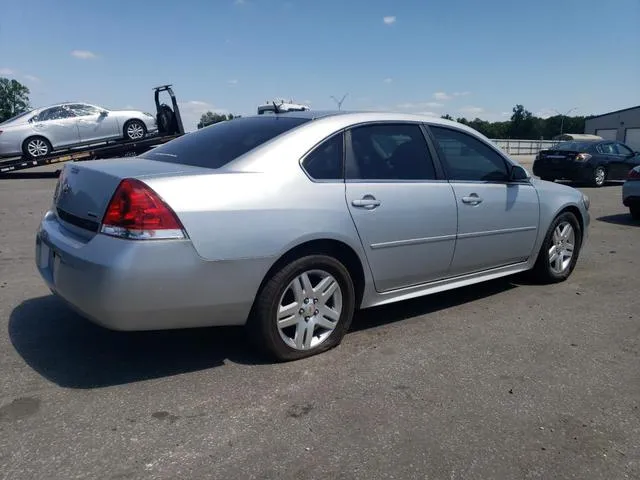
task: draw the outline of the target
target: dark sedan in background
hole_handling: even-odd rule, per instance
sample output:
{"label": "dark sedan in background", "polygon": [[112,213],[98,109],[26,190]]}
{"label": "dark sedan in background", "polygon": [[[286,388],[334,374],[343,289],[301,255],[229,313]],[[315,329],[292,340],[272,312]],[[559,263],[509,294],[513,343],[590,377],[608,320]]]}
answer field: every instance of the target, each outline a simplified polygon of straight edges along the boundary
{"label": "dark sedan in background", "polygon": [[640,152],[635,152],[626,145],[620,142],[607,140],[594,140],[592,141],[576,141],[562,142],[552,149],[541,150],[535,158],[533,166],[533,173],[546,181],[569,180],[579,182],[585,182],[597,187],[604,185],[607,180],[625,180],[630,170],[640,164]]}

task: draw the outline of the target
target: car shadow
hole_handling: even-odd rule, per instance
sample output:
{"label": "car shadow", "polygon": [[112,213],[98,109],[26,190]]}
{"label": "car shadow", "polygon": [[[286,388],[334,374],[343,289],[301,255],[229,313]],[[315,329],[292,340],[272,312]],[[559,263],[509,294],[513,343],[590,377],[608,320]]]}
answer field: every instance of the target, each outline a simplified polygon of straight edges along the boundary
{"label": "car shadow", "polygon": [[[248,365],[266,364],[272,362],[250,343],[242,327],[222,327],[142,332],[116,332],[98,326],[82,318],[55,297],[51,295],[25,301],[14,309],[9,319],[9,337],[15,349],[29,366],[49,381],[66,388],[83,389],[101,388],[198,371],[223,366],[227,361]],[[361,331],[417,316],[430,314],[454,306],[501,293],[517,286],[510,279],[498,279],[486,283],[385,306],[373,308],[358,312],[350,331]]]}
{"label": "car shadow", "polygon": [[14,172],[0,173],[0,180],[23,179],[40,179],[55,178],[59,176],[60,170],[53,171],[33,172]]}
{"label": "car shadow", "polygon": [[603,216],[597,218],[597,220],[603,222],[618,225],[631,226],[640,227],[640,221],[634,220],[628,212],[627,213],[611,215]]}

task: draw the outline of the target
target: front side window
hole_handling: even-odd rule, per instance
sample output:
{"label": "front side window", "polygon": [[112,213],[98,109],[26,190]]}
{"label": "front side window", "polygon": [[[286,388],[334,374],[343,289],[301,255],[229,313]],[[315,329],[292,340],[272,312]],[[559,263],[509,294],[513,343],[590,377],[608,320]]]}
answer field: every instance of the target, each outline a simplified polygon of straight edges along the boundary
{"label": "front side window", "polygon": [[351,147],[347,153],[347,178],[354,180],[431,180],[436,178],[434,165],[423,132],[418,124],[375,124],[352,128],[350,132],[351,140]]}
{"label": "front side window", "polygon": [[509,177],[507,165],[504,159],[494,150],[490,146],[468,134],[458,130],[442,127],[431,126],[430,129],[439,147],[450,180],[467,181],[507,181]]}
{"label": "front side window", "polygon": [[66,107],[78,116],[84,116],[95,115],[100,113],[99,109],[90,105],[82,104],[71,104]]}
{"label": "front side window", "polygon": [[600,144],[597,149],[601,154],[610,155],[615,155],[617,154],[615,149],[613,143],[606,143],[604,144]]}
{"label": "front side window", "polygon": [[337,180],[343,178],[343,141],[344,135],[340,133],[324,141],[305,157],[302,163],[304,169],[310,177],[316,180]]}
{"label": "front side window", "polygon": [[220,168],[244,154],[270,140],[288,131],[309,121],[309,119],[269,115],[265,116],[242,117],[217,123],[184,135],[143,153],[140,157],[152,160],[214,169]]}
{"label": "front side window", "polygon": [[617,150],[618,155],[625,156],[630,156],[634,153],[629,148],[624,145],[618,142],[615,146]]}

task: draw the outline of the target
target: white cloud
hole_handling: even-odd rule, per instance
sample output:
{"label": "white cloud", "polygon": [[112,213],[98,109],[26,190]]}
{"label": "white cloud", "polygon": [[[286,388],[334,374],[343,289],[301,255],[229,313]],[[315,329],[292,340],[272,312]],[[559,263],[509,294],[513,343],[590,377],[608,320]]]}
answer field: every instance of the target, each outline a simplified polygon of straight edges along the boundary
{"label": "white cloud", "polygon": [[396,16],[386,16],[384,17],[383,18],[383,22],[388,25],[390,25],[396,22]]}
{"label": "white cloud", "polygon": [[557,115],[555,111],[552,109],[548,108],[544,108],[534,114],[537,116],[544,119]]}
{"label": "white cloud", "polygon": [[25,77],[24,78],[30,81],[35,82],[40,82],[40,78],[37,77],[33,75],[27,74],[23,76]]}
{"label": "white cloud", "polygon": [[86,50],[72,50],[71,55],[79,59],[85,60],[92,59],[96,58],[98,56],[96,54],[90,51]]}
{"label": "white cloud", "polygon": [[444,101],[449,100],[453,97],[445,92],[437,92],[433,94],[433,97],[437,100]]}
{"label": "white cloud", "polygon": [[12,75],[15,73],[14,70],[13,70],[9,68],[0,68],[0,75]]}
{"label": "white cloud", "polygon": [[226,82],[230,85],[234,86],[238,84],[239,83],[237,79],[231,79]]}
{"label": "white cloud", "polygon": [[391,78],[386,78],[382,81],[387,84],[388,84],[392,83],[393,79]]}
{"label": "white cloud", "polygon": [[422,115],[434,117],[438,117],[441,115],[439,114],[434,112],[428,111],[423,111],[419,112],[416,112],[417,114]]}
{"label": "white cloud", "polygon": [[440,108],[444,106],[442,103],[434,102],[409,102],[405,103],[402,103],[395,106],[400,109],[413,110],[418,110],[426,108]]}
{"label": "white cloud", "polygon": [[485,112],[485,110],[481,107],[469,106],[459,109],[458,111],[463,114],[468,115],[478,115]]}
{"label": "white cloud", "polygon": [[465,96],[470,95],[471,92],[467,91],[462,91],[464,92],[455,92],[454,91],[453,96]]}

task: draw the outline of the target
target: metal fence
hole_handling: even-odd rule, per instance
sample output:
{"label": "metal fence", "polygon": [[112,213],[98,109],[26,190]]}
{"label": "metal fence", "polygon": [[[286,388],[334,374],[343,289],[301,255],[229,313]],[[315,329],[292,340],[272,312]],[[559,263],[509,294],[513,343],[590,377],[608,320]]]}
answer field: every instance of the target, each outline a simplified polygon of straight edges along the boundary
{"label": "metal fence", "polygon": [[509,139],[491,139],[497,146],[508,154],[513,155],[535,155],[541,150],[550,148],[558,144],[560,141],[552,140],[531,140]]}

